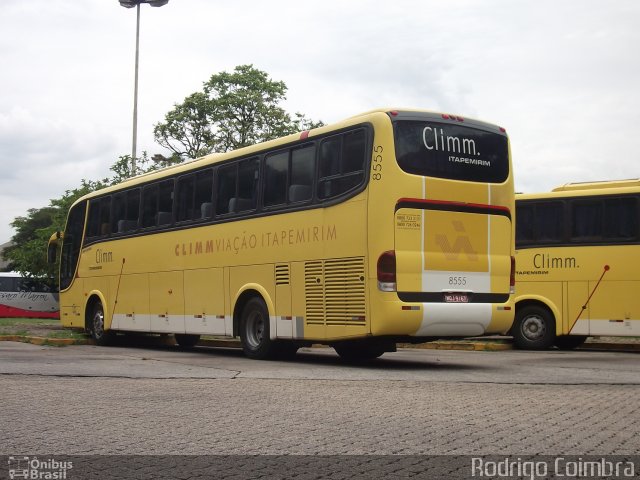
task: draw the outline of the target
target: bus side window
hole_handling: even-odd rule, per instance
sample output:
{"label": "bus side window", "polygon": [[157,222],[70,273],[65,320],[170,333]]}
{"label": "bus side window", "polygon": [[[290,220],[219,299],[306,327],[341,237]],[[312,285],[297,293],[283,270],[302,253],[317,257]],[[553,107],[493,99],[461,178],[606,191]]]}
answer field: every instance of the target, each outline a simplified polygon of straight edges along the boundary
{"label": "bus side window", "polygon": [[238,186],[236,202],[234,211],[237,212],[255,210],[257,203],[257,197],[259,177],[259,160],[258,157],[240,161],[238,171]]}
{"label": "bus side window", "polygon": [[267,156],[265,160],[264,205],[267,207],[285,204],[287,199],[287,190],[289,167],[289,151],[284,151]]}
{"label": "bus side window", "polygon": [[[561,202],[546,202],[535,205],[534,229],[533,232],[536,238],[536,243],[562,243],[565,237],[564,232],[564,204]],[[520,222],[518,218],[516,225]]]}
{"label": "bus side window", "polygon": [[158,183],[144,187],[142,194],[142,222],[141,226],[144,228],[154,226],[156,221],[159,187]]}
{"label": "bus side window", "polygon": [[13,278],[9,277],[0,277],[0,292],[10,292],[14,291],[13,280]]}
{"label": "bus side window", "polygon": [[364,180],[364,167],[366,159],[366,132],[362,128],[351,132],[347,132],[338,136],[330,137],[321,143],[319,161],[319,189],[318,196],[323,199],[341,195],[359,186]]}
{"label": "bus side window", "polygon": [[617,239],[621,241],[638,239],[638,200],[634,197],[606,199],[604,203],[605,212],[604,215],[604,237],[608,239]]}
{"label": "bus side window", "polygon": [[148,186],[143,189],[143,203],[142,228],[167,225],[172,223],[173,213],[173,195],[174,181],[171,179]]}
{"label": "bus side window", "polygon": [[176,200],[176,221],[181,222],[194,219],[194,207],[195,181],[195,175],[192,174],[179,178],[177,183]]}
{"label": "bus side window", "polygon": [[236,191],[237,169],[237,163],[233,163],[219,168],[217,172],[216,210],[216,215],[223,215],[229,213],[229,204],[232,198],[235,198]]}
{"label": "bus side window", "polygon": [[578,200],[572,202],[572,241],[593,242],[601,241],[602,237],[602,230],[603,222],[602,218],[603,208],[602,202],[591,200]]}
{"label": "bus side window", "polygon": [[113,200],[111,229],[113,233],[124,233],[136,229],[138,224],[140,193],[140,189],[133,189],[115,194]]}
{"label": "bus side window", "polygon": [[319,189],[318,196],[322,199],[331,197],[339,193],[334,186],[334,181],[337,181],[337,177],[340,173],[340,162],[341,140],[341,136],[335,136],[327,139],[322,142],[320,147],[319,164]]}
{"label": "bus side window", "polygon": [[366,152],[366,136],[364,130],[359,130],[344,134],[342,165],[342,173],[346,175],[354,175],[354,186],[361,181],[364,167]]}
{"label": "bus side window", "polygon": [[87,238],[105,236],[111,233],[111,224],[110,220],[111,204],[111,197],[110,196],[102,198],[91,200],[89,204],[89,216],[87,224]]}
{"label": "bus side window", "polygon": [[159,226],[167,225],[173,223],[173,208],[174,186],[174,180],[170,179],[162,182],[159,185],[158,210],[156,217],[156,225]]}
{"label": "bus side window", "polygon": [[527,244],[531,243],[535,240],[534,233],[534,205],[517,205],[516,212],[516,216],[517,220],[516,225],[516,245]]}
{"label": "bus side window", "polygon": [[291,170],[289,192],[289,202],[296,202],[310,200],[312,196],[313,179],[315,170],[315,145],[310,145],[292,151],[291,160]]}
{"label": "bus side window", "polygon": [[87,229],[86,236],[89,238],[98,236],[99,234],[100,208],[99,199],[94,199],[89,202],[89,213],[87,223]]}
{"label": "bus side window", "polygon": [[176,200],[176,222],[193,221],[212,217],[213,213],[212,195],[213,191],[213,170],[209,169],[204,171],[180,177],[177,183]]}
{"label": "bus side window", "polygon": [[213,189],[213,169],[209,169],[196,174],[195,189],[194,220],[200,218],[211,218],[213,215],[213,205],[212,201]]}

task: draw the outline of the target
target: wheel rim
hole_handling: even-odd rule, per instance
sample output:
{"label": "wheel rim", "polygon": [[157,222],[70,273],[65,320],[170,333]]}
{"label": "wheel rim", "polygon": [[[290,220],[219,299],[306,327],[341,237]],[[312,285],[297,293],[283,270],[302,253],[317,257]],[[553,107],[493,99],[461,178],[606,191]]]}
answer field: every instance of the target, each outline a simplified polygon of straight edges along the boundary
{"label": "wheel rim", "polygon": [[248,316],[246,320],[246,343],[250,348],[255,349],[259,347],[264,339],[265,331],[265,322],[262,314],[257,311],[253,311]]}
{"label": "wheel rim", "polygon": [[522,327],[521,329],[524,336],[529,340],[535,341],[540,339],[544,337],[546,333],[546,325],[544,320],[541,316],[537,315],[531,315],[526,317],[522,323]]}
{"label": "wheel rim", "polygon": [[93,333],[95,338],[101,338],[104,333],[104,315],[102,309],[98,309],[94,312],[93,321]]}

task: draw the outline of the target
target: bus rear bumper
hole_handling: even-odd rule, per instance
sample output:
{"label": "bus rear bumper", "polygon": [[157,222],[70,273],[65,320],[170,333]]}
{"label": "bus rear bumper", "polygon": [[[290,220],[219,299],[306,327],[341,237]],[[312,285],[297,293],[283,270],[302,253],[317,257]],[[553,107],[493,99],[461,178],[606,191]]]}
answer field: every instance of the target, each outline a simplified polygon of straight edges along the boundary
{"label": "bus rear bumper", "polygon": [[380,302],[375,310],[372,326],[372,335],[407,335],[413,337],[428,337],[432,338],[453,337],[468,337],[492,334],[504,334],[510,329],[513,321],[514,309],[511,301],[503,304],[487,303],[408,303],[397,300]]}

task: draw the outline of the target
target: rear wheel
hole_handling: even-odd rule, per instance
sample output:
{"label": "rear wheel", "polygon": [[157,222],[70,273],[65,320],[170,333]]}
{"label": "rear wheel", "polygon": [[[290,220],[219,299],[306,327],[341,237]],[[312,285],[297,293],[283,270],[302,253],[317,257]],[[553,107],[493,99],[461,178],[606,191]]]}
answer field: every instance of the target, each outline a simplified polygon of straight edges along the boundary
{"label": "rear wheel", "polygon": [[558,349],[565,350],[571,350],[576,348],[582,345],[586,340],[588,336],[576,335],[567,335],[563,336],[560,336],[555,339],[555,345]]}
{"label": "rear wheel", "polygon": [[515,346],[521,349],[530,349],[535,350],[546,349],[553,345],[555,338],[555,321],[554,317],[548,309],[537,305],[529,305],[517,310],[513,327],[512,332],[514,339]]}
{"label": "rear wheel", "polygon": [[246,356],[255,359],[268,359],[277,354],[278,346],[270,337],[270,325],[268,311],[266,306],[262,298],[254,297],[249,300],[244,307],[242,313],[240,327],[240,335],[242,347]]}
{"label": "rear wheel", "polygon": [[105,331],[104,309],[100,301],[98,301],[93,308],[90,321],[90,327],[91,335],[97,345],[104,346],[109,345],[113,340],[113,332],[109,331]]}
{"label": "rear wheel", "polygon": [[174,336],[177,344],[182,348],[189,349],[187,348],[192,348],[197,344],[200,339],[200,335],[186,334],[175,334]]}

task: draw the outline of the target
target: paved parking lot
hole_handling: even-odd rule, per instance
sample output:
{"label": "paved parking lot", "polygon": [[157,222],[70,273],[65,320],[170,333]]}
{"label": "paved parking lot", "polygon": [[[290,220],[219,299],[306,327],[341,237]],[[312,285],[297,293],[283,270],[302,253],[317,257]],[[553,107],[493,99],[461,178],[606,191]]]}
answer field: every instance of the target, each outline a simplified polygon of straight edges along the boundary
{"label": "paved parking lot", "polygon": [[468,455],[574,454],[578,455],[635,454],[640,450],[639,354],[628,353],[572,352],[465,352],[422,350],[402,350],[364,366],[344,366],[331,349],[305,349],[294,362],[262,362],[245,359],[238,351],[202,348],[189,353],[172,348],[107,348],[79,346],[61,348],[4,342],[0,344],[0,387],[3,409],[0,425],[3,454],[147,454],[151,455],[302,454],[324,455],[363,454],[445,454]]}

